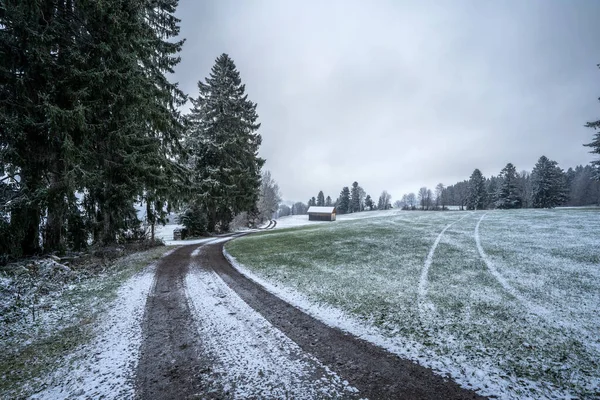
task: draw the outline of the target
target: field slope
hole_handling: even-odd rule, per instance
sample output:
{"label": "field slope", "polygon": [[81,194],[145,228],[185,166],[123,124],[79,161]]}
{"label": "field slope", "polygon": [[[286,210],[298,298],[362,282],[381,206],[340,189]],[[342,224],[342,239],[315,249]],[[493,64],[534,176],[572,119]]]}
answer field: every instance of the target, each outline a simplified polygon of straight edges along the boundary
{"label": "field slope", "polygon": [[279,295],[329,323],[358,334],[395,352],[452,377],[465,387],[478,389],[481,394],[512,398],[600,397],[600,230],[600,211],[567,209],[431,213],[395,211],[357,214],[351,219],[271,231],[238,239],[225,246],[243,271]]}

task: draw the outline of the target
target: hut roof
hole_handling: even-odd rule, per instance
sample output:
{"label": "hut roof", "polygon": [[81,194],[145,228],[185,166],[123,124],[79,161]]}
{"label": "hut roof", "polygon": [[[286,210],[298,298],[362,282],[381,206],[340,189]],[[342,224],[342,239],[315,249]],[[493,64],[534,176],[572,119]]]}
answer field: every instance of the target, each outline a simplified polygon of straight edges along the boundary
{"label": "hut roof", "polygon": [[307,212],[310,214],[311,213],[327,214],[331,214],[335,211],[335,207],[329,207],[315,206],[311,206],[308,210]]}

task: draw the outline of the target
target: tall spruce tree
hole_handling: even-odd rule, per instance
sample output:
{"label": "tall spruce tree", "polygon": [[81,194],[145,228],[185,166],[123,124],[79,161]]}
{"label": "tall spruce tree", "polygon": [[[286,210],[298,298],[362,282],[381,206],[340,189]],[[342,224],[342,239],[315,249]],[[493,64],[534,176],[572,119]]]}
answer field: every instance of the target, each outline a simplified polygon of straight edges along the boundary
{"label": "tall spruce tree", "polygon": [[332,206],[332,200],[330,196],[327,196],[326,200],[325,201],[325,206]]}
{"label": "tall spruce tree", "polygon": [[470,178],[468,183],[468,187],[467,208],[473,210],[477,210],[485,208],[486,200],[486,190],[485,179],[479,169],[475,169]]}
{"label": "tall spruce tree", "polygon": [[[121,232],[135,227],[139,224],[133,203],[141,199],[150,204],[147,208],[149,221],[153,226],[157,214],[164,215],[163,206],[176,187],[178,166],[172,160],[177,156],[182,129],[181,118],[176,108],[186,100],[182,92],[165,77],[179,61],[178,53],[183,42],[171,40],[178,32],[177,20],[173,15],[177,2],[170,0],[140,0],[131,2],[115,1],[97,4],[92,10],[94,17],[89,25],[96,31],[87,54],[93,63],[102,67],[89,86],[95,96],[92,108],[90,140],[86,141],[85,170],[90,172],[83,176],[83,184],[86,191],[85,205],[90,218],[95,241],[109,243],[119,239]],[[106,25],[107,18],[115,22]]]}
{"label": "tall spruce tree", "polygon": [[501,182],[496,194],[496,198],[495,205],[497,208],[504,209],[520,208],[522,204],[522,200],[519,188],[516,169],[512,163],[508,163],[501,171],[499,177]]}
{"label": "tall spruce tree", "polygon": [[370,195],[366,195],[365,202],[365,207],[369,209],[369,210],[373,210],[375,206],[374,202],[371,197]]}
{"label": "tall spruce tree", "polygon": [[567,171],[567,184],[569,192],[569,200],[567,205],[574,206],[596,205],[600,205],[600,181],[594,180],[593,177],[595,173],[594,168],[590,165],[583,166],[579,165],[575,169],[571,168]]}
{"label": "tall spruce tree", "polygon": [[[171,196],[180,170],[173,161],[177,157],[182,122],[176,108],[186,100],[184,94],[165,77],[179,61],[178,53],[183,42],[171,40],[178,34],[178,21],[174,16],[177,0],[104,0],[92,2],[69,0],[56,1],[42,0],[37,2],[3,2],[0,6],[0,108],[0,150],[7,169],[18,185],[19,196],[11,204],[11,224],[19,237],[21,252],[26,255],[38,252],[42,213],[47,216],[43,233],[43,251],[62,250],[66,243],[87,243],[87,230],[93,231],[95,239],[110,242],[138,221],[133,205],[142,196],[154,199],[153,210],[162,209],[166,199]],[[87,218],[81,213],[76,191],[83,192]]]}
{"label": "tall spruce tree", "polygon": [[10,226],[17,249],[12,251],[14,255],[30,255],[40,252],[39,231],[47,190],[46,179],[56,145],[60,140],[60,132],[50,131],[53,120],[52,116],[60,112],[54,103],[55,98],[53,82],[57,75],[57,47],[63,22],[59,17],[57,7],[51,1],[28,2],[11,2],[0,3],[0,152],[4,173],[8,173],[15,192],[8,209],[10,216]]}
{"label": "tall spruce tree", "polygon": [[[595,121],[586,123],[586,127],[594,129],[596,132],[594,135],[592,142],[583,145],[592,148],[590,152],[599,156],[600,157],[600,120]],[[595,171],[594,178],[600,181],[600,158],[599,158],[590,162],[593,167]],[[596,65],[600,68],[600,64]],[[600,101],[600,97],[598,100]]]}
{"label": "tall spruce tree", "polygon": [[532,184],[532,206],[535,208],[553,208],[564,203],[567,199],[566,184],[566,178],[563,171],[558,166],[556,161],[550,160],[546,157],[542,155],[536,164],[531,174]]}
{"label": "tall spruce tree", "polygon": [[319,191],[316,202],[317,207],[318,206],[325,206],[325,200],[324,196],[323,191]]}
{"label": "tall spruce tree", "polygon": [[496,201],[498,198],[498,193],[499,187],[501,183],[501,178],[499,177],[492,176],[488,179],[486,179],[486,208],[492,208],[496,207]]}
{"label": "tall spruce tree", "polygon": [[348,187],[343,187],[342,191],[341,191],[338,203],[337,208],[338,213],[343,214],[349,213],[351,205],[350,204],[350,191]]}
{"label": "tall spruce tree", "polygon": [[358,182],[354,181],[352,185],[351,191],[350,208],[350,212],[357,212],[361,211],[361,203],[359,187]]}
{"label": "tall spruce tree", "polygon": [[189,131],[186,144],[190,157],[190,167],[193,171],[194,187],[197,192],[191,201],[201,203],[207,214],[209,232],[214,230],[219,226],[221,230],[226,230],[234,215],[244,211],[254,211],[260,184],[260,170],[265,160],[257,156],[262,137],[256,133],[260,126],[255,104],[248,99],[238,71],[232,59],[225,53],[217,58],[205,83],[198,82],[199,96],[192,102],[193,106],[188,117]]}

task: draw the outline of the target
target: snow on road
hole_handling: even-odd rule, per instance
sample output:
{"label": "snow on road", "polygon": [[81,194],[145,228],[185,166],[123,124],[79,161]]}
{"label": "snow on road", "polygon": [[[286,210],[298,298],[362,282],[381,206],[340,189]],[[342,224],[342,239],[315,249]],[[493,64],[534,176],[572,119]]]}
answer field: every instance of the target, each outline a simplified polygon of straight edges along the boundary
{"label": "snow on road", "polygon": [[50,377],[47,388],[31,397],[35,399],[97,398],[110,399],[132,398],[134,394],[133,380],[138,360],[140,346],[142,341],[142,323],[147,297],[153,287],[155,266],[151,266],[142,273],[133,276],[118,290],[117,297],[96,328],[96,335],[92,342],[83,346],[67,357],[60,368]]}
{"label": "snow on road", "polygon": [[217,385],[234,398],[290,398],[303,399],[326,398],[358,398],[357,390],[309,354],[303,352],[295,343],[273,326],[249,306],[212,271],[208,272],[195,267],[186,276],[186,292],[191,304],[205,351],[216,361],[212,371]]}

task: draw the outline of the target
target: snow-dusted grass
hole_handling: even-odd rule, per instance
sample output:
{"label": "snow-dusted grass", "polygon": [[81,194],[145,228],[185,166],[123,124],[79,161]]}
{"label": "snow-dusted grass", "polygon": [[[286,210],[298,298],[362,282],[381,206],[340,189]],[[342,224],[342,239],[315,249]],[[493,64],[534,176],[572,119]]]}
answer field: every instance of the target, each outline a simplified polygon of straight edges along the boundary
{"label": "snow-dusted grass", "polygon": [[312,356],[304,352],[292,341],[284,335],[244,302],[214,273],[195,268],[186,276],[186,293],[189,298],[205,355],[212,360],[210,372],[204,378],[210,382],[213,390],[223,392],[227,398],[243,399],[250,398],[272,399],[289,398],[299,399],[348,398],[359,398],[356,390]]}
{"label": "snow-dusted grass", "polygon": [[[67,286],[63,291],[54,293],[41,301],[43,307],[39,307],[35,321],[29,315],[21,320],[0,325],[0,381],[0,398],[25,398],[45,389],[40,398],[65,398],[69,393],[77,397],[81,393],[94,397],[89,390],[96,386],[110,394],[117,385],[120,390],[125,378],[123,366],[131,361],[118,349],[135,348],[135,332],[124,328],[127,324],[134,326],[140,313],[140,299],[145,300],[147,294],[143,288],[148,284],[148,275],[141,278],[140,272],[165,252],[167,248],[163,247],[130,255],[118,260],[98,276]],[[121,369],[115,373],[111,366]]]}
{"label": "snow-dusted grass", "polygon": [[239,239],[227,244],[227,250],[235,257],[247,274],[265,284],[274,292],[329,323],[359,335],[443,373],[450,373],[461,385],[479,389],[482,394],[513,398],[600,397],[600,211],[571,209],[566,210],[532,210],[477,212],[404,212],[360,213],[361,218],[374,214],[372,218],[324,223],[263,233]]}

